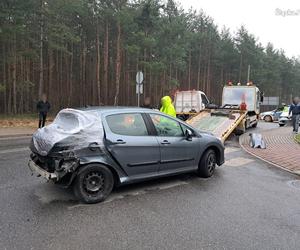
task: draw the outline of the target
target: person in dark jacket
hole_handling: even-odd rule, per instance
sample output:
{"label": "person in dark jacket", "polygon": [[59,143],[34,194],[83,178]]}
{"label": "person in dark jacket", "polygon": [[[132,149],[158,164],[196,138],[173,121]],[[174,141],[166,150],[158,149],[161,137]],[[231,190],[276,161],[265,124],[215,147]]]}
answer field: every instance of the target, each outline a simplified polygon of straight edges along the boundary
{"label": "person in dark jacket", "polygon": [[39,114],[39,128],[41,128],[45,126],[45,122],[46,122],[47,115],[50,109],[50,104],[47,100],[47,97],[45,93],[44,95],[43,93],[42,98],[37,104],[37,110]]}
{"label": "person in dark jacket", "polygon": [[292,119],[293,131],[294,133],[298,133],[299,124],[300,114],[300,102],[299,97],[294,97],[293,100],[293,102],[290,107],[289,112],[289,117],[292,113]]}
{"label": "person in dark jacket", "polygon": [[146,97],[144,100],[144,102],[142,106],[141,107],[150,109],[154,108],[151,106],[151,98],[150,97]]}

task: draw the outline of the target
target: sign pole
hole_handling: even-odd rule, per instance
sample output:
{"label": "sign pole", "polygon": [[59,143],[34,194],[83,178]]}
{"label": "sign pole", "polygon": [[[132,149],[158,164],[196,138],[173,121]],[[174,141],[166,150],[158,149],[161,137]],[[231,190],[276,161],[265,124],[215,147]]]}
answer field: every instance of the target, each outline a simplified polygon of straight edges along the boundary
{"label": "sign pole", "polygon": [[140,107],[140,84],[138,84],[138,107]]}

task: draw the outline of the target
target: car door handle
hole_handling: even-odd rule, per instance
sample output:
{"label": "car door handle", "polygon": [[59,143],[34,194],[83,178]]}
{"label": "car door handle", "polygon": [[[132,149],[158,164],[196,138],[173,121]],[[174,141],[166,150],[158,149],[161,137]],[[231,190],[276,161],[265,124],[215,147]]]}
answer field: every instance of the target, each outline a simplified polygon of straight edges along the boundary
{"label": "car door handle", "polygon": [[164,145],[170,144],[171,143],[167,140],[164,140],[160,143]]}
{"label": "car door handle", "polygon": [[121,139],[119,139],[114,142],[112,143],[115,144],[126,144],[126,142]]}

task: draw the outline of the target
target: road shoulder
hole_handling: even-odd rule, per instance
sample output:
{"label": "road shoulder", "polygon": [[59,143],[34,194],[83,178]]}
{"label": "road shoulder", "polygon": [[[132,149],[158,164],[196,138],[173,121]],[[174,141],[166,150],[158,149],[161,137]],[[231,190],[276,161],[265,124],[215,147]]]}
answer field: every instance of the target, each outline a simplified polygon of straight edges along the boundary
{"label": "road shoulder", "polygon": [[37,129],[30,127],[9,127],[7,128],[0,128],[0,138],[9,138],[14,137],[31,136],[36,130]]}

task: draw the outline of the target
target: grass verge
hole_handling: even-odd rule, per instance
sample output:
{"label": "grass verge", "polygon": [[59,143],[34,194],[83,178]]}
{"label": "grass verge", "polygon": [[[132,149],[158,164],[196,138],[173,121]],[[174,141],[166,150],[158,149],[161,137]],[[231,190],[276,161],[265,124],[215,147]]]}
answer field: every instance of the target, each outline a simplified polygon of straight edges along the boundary
{"label": "grass verge", "polygon": [[[4,128],[21,127],[31,127],[33,128],[37,127],[38,121],[38,114],[25,114],[19,115],[21,114],[15,115],[2,115],[1,113],[0,118],[0,128]],[[47,120],[49,122],[53,121],[53,117],[48,115]]]}
{"label": "grass verge", "polygon": [[299,143],[300,145],[300,134],[297,134],[295,137],[295,141]]}

